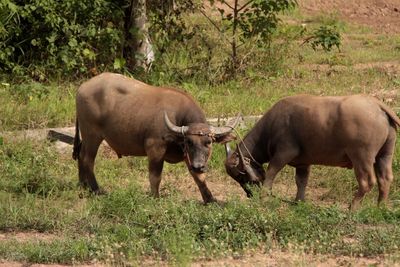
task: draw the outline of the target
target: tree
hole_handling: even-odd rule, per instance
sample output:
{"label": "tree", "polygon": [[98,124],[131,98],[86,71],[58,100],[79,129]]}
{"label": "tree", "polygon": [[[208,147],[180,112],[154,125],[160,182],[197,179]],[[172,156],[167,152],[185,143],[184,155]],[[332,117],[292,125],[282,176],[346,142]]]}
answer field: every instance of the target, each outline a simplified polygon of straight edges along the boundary
{"label": "tree", "polygon": [[123,50],[123,57],[126,61],[128,67],[133,68],[140,67],[146,70],[149,70],[154,60],[154,53],[152,45],[150,39],[148,29],[147,17],[146,8],[146,0],[130,0],[129,6],[125,10],[125,21],[124,23],[125,39]]}
{"label": "tree", "polygon": [[208,0],[212,6],[217,2],[220,3],[222,7],[217,8],[221,17],[221,27],[215,22],[202,10],[202,13],[209,21],[224,37],[229,43],[231,47],[229,70],[234,77],[237,70],[240,66],[240,57],[238,53],[238,48],[248,42],[252,41],[259,45],[268,44],[271,40],[272,34],[276,29],[280,20],[278,16],[278,13],[293,7],[297,4],[296,0],[249,0],[240,5],[239,0],[230,1],[222,0]]}
{"label": "tree", "polygon": [[0,69],[5,72],[12,73],[16,75],[30,75],[39,80],[45,79],[49,75],[56,73],[79,75],[90,73],[94,74],[111,68],[120,69],[125,65],[132,70],[138,66],[148,70],[154,59],[154,55],[147,28],[146,0],[72,0],[58,1],[28,0],[24,1],[16,0],[0,0]]}

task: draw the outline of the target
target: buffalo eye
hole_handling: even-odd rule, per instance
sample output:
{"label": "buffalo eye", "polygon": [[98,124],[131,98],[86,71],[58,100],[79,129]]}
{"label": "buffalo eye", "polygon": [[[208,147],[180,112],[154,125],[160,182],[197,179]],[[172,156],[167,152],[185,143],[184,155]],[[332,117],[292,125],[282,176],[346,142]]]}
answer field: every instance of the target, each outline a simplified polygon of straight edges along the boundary
{"label": "buffalo eye", "polygon": [[188,138],[186,142],[188,146],[193,146],[193,141],[189,139]]}
{"label": "buffalo eye", "polygon": [[210,146],[212,142],[211,140],[207,140],[206,142],[205,140],[205,145],[208,146]]}

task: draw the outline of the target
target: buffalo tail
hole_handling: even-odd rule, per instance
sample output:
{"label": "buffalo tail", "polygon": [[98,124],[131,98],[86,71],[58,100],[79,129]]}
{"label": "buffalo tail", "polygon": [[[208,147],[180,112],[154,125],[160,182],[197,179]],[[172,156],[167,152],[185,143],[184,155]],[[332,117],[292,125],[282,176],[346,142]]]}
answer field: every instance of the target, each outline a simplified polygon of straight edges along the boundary
{"label": "buffalo tail", "polygon": [[380,102],[378,102],[381,109],[386,113],[394,127],[395,127],[397,130],[399,126],[400,128],[400,119],[393,110],[388,107],[388,106],[383,103],[379,101]]}
{"label": "buffalo tail", "polygon": [[78,120],[76,117],[75,134],[73,148],[72,158],[75,160],[77,160],[79,157],[81,147],[81,143],[79,129],[79,125]]}

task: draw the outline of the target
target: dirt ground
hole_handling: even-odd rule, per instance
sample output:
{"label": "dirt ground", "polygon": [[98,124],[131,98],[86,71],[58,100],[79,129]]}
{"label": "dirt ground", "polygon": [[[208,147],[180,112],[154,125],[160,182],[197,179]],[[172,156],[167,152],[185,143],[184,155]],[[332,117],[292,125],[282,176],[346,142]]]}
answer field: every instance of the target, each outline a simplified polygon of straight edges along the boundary
{"label": "dirt ground", "polygon": [[400,0],[299,0],[298,2],[302,10],[306,13],[310,14],[337,13],[343,20],[362,25],[368,26],[375,30],[378,33],[400,33]]}
{"label": "dirt ground", "polygon": [[[320,267],[339,266],[355,266],[359,267],[364,266],[400,266],[394,259],[389,259],[381,257],[372,258],[364,257],[356,257],[342,256],[338,257],[334,255],[313,255],[307,254],[294,250],[281,251],[272,249],[266,253],[261,251],[251,251],[244,255],[231,256],[227,258],[215,259],[204,258],[194,262],[189,266],[198,267],[227,266],[234,266],[238,267],[253,266],[257,267],[272,266],[316,266]],[[0,261],[0,267],[66,267],[70,265],[54,264],[34,264],[15,262]],[[159,267],[170,266],[164,262],[154,261],[149,259],[142,262],[142,266],[157,266]],[[73,265],[80,267],[106,267],[106,264],[94,263],[85,263],[87,264]]]}

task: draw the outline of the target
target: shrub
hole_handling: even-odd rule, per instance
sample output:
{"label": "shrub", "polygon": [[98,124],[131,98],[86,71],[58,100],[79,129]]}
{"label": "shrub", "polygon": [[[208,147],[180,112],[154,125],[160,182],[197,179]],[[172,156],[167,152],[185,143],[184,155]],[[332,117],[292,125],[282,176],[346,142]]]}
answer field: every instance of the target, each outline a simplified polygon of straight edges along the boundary
{"label": "shrub", "polygon": [[46,77],[47,72],[53,72],[61,67],[63,73],[86,73],[88,69],[105,66],[100,64],[111,64],[119,52],[122,35],[120,28],[122,11],[121,5],[108,0],[70,0],[66,1],[38,0],[19,1],[15,0],[5,0],[0,3],[0,65],[4,70],[17,74],[29,74],[40,80]]}

